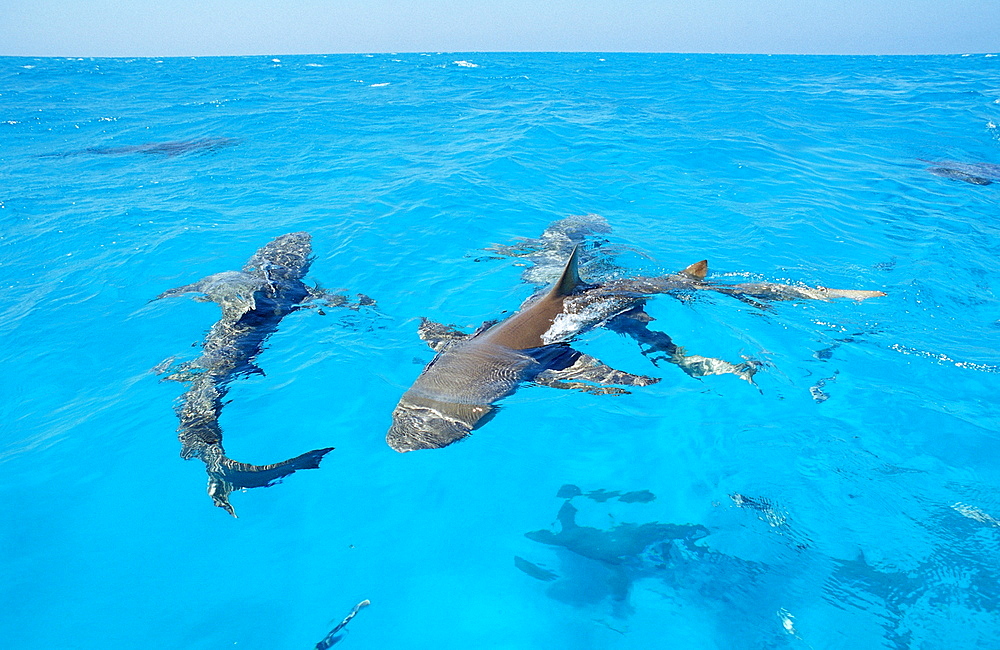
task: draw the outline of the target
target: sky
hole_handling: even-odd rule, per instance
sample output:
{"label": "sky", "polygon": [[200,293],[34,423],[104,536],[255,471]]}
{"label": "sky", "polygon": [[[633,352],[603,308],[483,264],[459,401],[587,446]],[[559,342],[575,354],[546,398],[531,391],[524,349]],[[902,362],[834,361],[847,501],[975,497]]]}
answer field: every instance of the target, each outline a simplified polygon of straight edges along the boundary
{"label": "sky", "polygon": [[314,54],[361,52],[418,52],[555,51],[801,54],[929,54],[994,53],[1000,51],[1000,0],[390,0],[0,0],[0,56],[174,56]]}

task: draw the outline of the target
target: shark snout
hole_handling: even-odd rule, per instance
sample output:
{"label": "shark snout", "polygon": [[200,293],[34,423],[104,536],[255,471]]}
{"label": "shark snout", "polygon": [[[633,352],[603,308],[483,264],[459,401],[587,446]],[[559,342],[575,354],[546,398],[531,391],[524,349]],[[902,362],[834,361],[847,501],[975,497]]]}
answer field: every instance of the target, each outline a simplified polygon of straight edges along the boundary
{"label": "shark snout", "polygon": [[385,439],[391,448],[401,453],[423,449],[441,448],[469,435],[472,427],[464,422],[444,415],[432,408],[412,404],[402,399],[393,412],[393,421]]}

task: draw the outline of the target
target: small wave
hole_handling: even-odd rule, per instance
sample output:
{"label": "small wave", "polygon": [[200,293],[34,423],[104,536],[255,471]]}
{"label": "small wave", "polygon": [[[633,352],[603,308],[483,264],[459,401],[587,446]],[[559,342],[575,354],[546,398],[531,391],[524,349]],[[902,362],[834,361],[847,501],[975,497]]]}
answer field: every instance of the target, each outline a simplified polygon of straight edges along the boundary
{"label": "small wave", "polygon": [[906,355],[911,355],[925,358],[935,360],[942,364],[953,365],[959,368],[975,370],[990,373],[1000,373],[1000,366],[989,364],[966,361],[958,361],[942,353],[935,353],[905,346],[900,344],[890,344],[888,348]]}
{"label": "small wave", "polygon": [[468,61],[462,60],[457,61],[453,61],[454,64],[462,67],[466,67],[473,68],[480,67],[479,65]]}
{"label": "small wave", "polygon": [[372,88],[379,87],[384,87],[390,85],[390,82],[384,82],[382,83],[378,83],[372,84],[371,83],[369,87],[374,87]]}

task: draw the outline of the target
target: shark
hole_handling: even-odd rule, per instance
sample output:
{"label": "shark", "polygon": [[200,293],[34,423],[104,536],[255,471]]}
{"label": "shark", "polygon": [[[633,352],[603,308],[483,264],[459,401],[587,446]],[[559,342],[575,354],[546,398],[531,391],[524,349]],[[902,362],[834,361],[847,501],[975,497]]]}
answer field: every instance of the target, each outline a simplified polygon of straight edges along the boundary
{"label": "shark", "polygon": [[210,275],[197,282],[163,292],[153,300],[195,293],[195,300],[216,302],[221,308],[221,318],[210,329],[201,346],[201,354],[195,359],[172,369],[167,379],[189,383],[177,409],[182,458],[203,460],[208,476],[208,493],[215,505],[236,516],[229,494],[238,489],[270,486],[298,470],[316,468],[332,447],[317,449],[274,464],[254,465],[236,461],[226,456],[219,419],[230,383],[238,377],[264,373],[254,362],[270,335],[275,332],[284,317],[300,309],[322,305],[357,308],[374,302],[361,294],[355,305],[344,295],[330,294],[302,282],[312,262],[311,236],[305,232],[292,232],[275,238],[256,252],[239,271],[229,271]]}
{"label": "shark", "polygon": [[[600,325],[636,340],[646,355],[656,353],[692,376],[732,374],[751,382],[758,365],[750,360],[739,364],[698,355],[689,355],[666,334],[649,329],[650,316],[642,309],[646,300],[653,295],[712,291],[751,301],[851,298],[858,301],[886,295],[876,290],[845,290],[770,283],[725,284],[707,281],[708,261],[695,262],[677,273],[635,278],[614,278],[604,282],[587,282],[580,276],[580,259],[584,243],[568,236],[558,242],[573,244],[558,276],[550,286],[529,298],[517,311],[505,319],[488,321],[470,335],[453,326],[422,319],[417,334],[437,353],[396,404],[386,439],[390,447],[400,452],[446,447],[467,437],[496,416],[496,403],[525,383],[602,394],[625,394],[628,387],[649,386],[660,379],[617,370],[570,346],[574,338]],[[590,232],[585,228],[574,231],[577,238]]]}
{"label": "shark", "polygon": [[988,163],[967,163],[947,161],[945,162],[931,162],[933,166],[927,169],[931,174],[952,180],[957,180],[972,184],[985,186],[1000,180],[1000,164]]}
{"label": "shark", "polygon": [[43,154],[39,157],[63,157],[83,155],[123,155],[136,154],[155,155],[170,157],[195,152],[199,153],[212,152],[222,149],[239,145],[242,141],[238,138],[222,137],[208,137],[195,139],[147,143],[136,145],[90,147],[83,149],[66,152]]}

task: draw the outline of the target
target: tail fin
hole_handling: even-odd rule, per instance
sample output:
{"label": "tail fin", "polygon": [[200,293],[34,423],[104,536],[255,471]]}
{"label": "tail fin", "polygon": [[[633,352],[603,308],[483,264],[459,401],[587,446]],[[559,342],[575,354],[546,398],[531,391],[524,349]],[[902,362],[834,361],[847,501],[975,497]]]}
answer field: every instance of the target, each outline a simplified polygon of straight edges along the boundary
{"label": "tail fin", "polygon": [[579,244],[574,248],[558,281],[554,285],[549,295],[554,297],[571,295],[574,291],[581,283],[578,268]]}
{"label": "tail fin", "polygon": [[228,499],[228,495],[233,491],[246,488],[267,487],[274,485],[282,479],[298,470],[318,468],[323,457],[334,448],[330,447],[310,451],[290,459],[274,464],[259,466],[238,462],[223,456],[216,471],[209,470],[209,481],[208,492],[217,507],[222,507],[235,517],[235,512]]}

